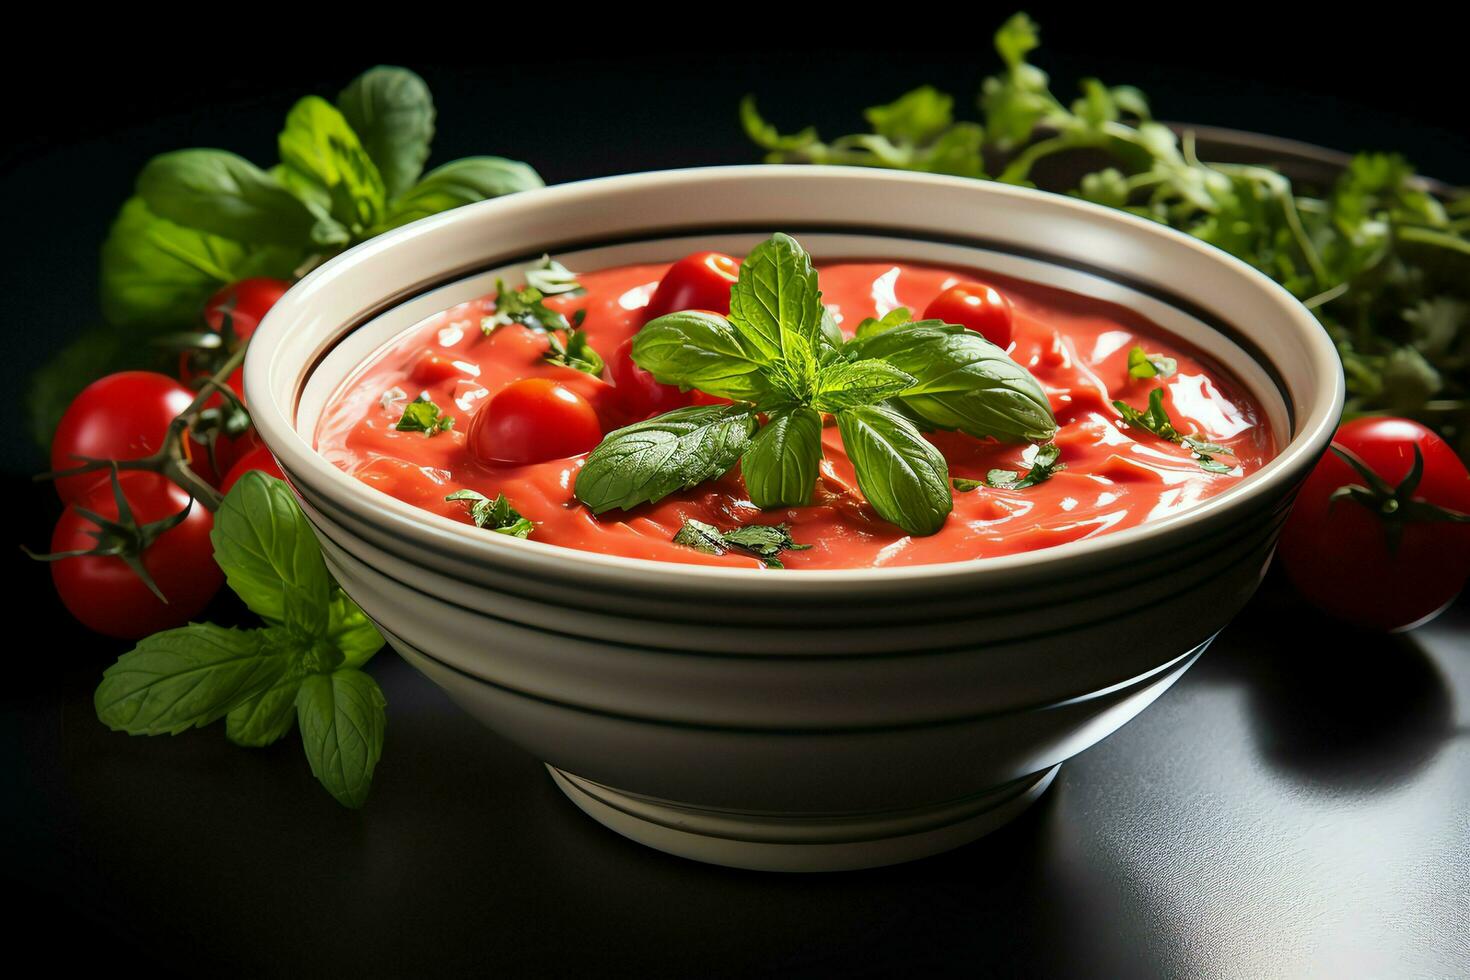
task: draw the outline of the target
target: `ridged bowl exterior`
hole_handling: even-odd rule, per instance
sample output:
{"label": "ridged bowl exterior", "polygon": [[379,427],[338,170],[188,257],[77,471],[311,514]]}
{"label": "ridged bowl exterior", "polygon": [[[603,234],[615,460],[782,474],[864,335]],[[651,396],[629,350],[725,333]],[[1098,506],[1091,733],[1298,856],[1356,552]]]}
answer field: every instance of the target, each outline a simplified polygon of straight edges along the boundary
{"label": "ridged bowl exterior", "polygon": [[[363,245],[314,272],[272,311],[252,341],[245,386],[257,423],[316,529],[332,571],[405,657],[477,718],[559,769],[631,793],[708,807],[776,813],[838,813],[895,810],[958,799],[1052,767],[1118,728],[1166,689],[1243,605],[1261,580],[1294,490],[1328,443],[1342,403],[1342,375],[1330,343],[1310,315],[1270,281],[1225,255],[1149,222],[1042,193],[947,178],[821,168],[758,167],[638,175],[569,185],[461,209]],[[347,374],[330,354],[364,324],[424,290],[531,256],[622,239],[671,243],[702,228],[758,228],[892,236],[911,252],[969,241],[1019,254],[1034,267],[1054,263],[1176,305],[1205,326],[1189,337],[1250,384],[1277,428],[1278,458],[1227,493],[1142,528],[1020,556],[939,566],[822,572],[717,569],[613,558],[475,532],[380,494],[335,469],[312,450],[314,419],[302,391],[333,389]]]}

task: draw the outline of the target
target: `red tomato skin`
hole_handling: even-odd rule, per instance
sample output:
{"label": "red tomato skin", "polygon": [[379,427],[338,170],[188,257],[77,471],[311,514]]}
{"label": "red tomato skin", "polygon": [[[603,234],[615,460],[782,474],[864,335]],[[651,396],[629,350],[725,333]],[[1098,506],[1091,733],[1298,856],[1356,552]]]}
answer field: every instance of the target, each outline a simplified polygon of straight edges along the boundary
{"label": "red tomato skin", "polygon": [[[125,639],[137,639],[165,629],[182,626],[201,613],[223,583],[223,574],[214,560],[210,535],[213,514],[195,501],[184,521],[157,538],[141,557],[144,565],[169,602],[163,604],[121,558],[83,556],[50,562],[53,582],[65,606],[77,620],[96,632]],[[159,474],[135,470],[120,475],[120,484],[139,525],[167,518],[183,509],[190,499],[187,493]],[[97,486],[64,511],[55,528],[51,543],[53,553],[94,547],[97,542],[86,533],[96,526],[76,511],[79,506],[107,518],[116,518],[118,511],[110,480]]]}
{"label": "red tomato skin", "polygon": [[410,379],[423,386],[432,386],[453,379],[466,377],[465,372],[458,368],[451,359],[431,351],[426,351],[415,363],[410,372]]}
{"label": "red tomato skin", "polygon": [[924,311],[923,319],[938,319],[948,323],[960,325],[979,333],[992,343],[1004,350],[1011,344],[1014,314],[1009,300],[992,286],[978,282],[961,282],[940,293]]}
{"label": "red tomato skin", "polygon": [[602,428],[595,410],[587,400],[564,386],[543,378],[529,378],[512,383],[495,395],[472,419],[467,437],[468,446],[478,460],[493,463],[527,464],[580,455],[594,449],[602,438]]}
{"label": "red tomato skin", "polygon": [[237,481],[248,472],[257,470],[269,476],[284,480],[285,476],[275,459],[268,449],[263,446],[257,446],[238,458],[218,486],[221,493],[227,494]]}
{"label": "red tomato skin", "polygon": [[618,347],[608,362],[608,372],[619,404],[625,412],[637,421],[690,404],[693,392],[684,392],[678,386],[659,383],[652,375],[634,362],[631,355],[634,338],[629,338]]}
{"label": "red tomato skin", "polygon": [[645,322],[670,313],[693,309],[706,310],[728,316],[730,308],[730,291],[738,277],[740,262],[731,256],[714,251],[703,251],[694,253],[674,263],[664,275],[646,307]]}
{"label": "red tomato skin", "polygon": [[[53,472],[82,466],[81,457],[132,461],[152,454],[163,446],[170,423],[192,403],[195,394],[176,380],[155,372],[127,371],[106,376],[86,387],[68,406],[53,437],[50,462]],[[53,481],[63,502],[73,502],[95,485],[108,482],[108,470],[102,469]],[[191,457],[201,446],[188,445]]]}
{"label": "red tomato skin", "polygon": [[[238,341],[248,340],[271,307],[278,301],[291,286],[291,282],[265,277],[257,277],[239,281],[222,288],[207,300],[203,313],[204,321],[211,331],[220,332],[223,326],[226,307],[230,309],[233,333]],[[180,355],[180,377],[187,385],[200,376],[189,365],[188,352]],[[243,399],[243,367],[230,374],[227,384]]]}
{"label": "red tomato skin", "polygon": [[[1353,625],[1384,631],[1404,630],[1426,622],[1456,598],[1470,577],[1470,524],[1446,522],[1405,522],[1398,548],[1390,552],[1382,518],[1361,504],[1348,498],[1332,503],[1328,498],[1338,487],[1365,482],[1351,466],[1329,450],[1304,482],[1285,526],[1277,554],[1298,593],[1322,611]],[[1393,487],[1410,472],[1415,444],[1424,458],[1424,475],[1413,497],[1459,513],[1470,513],[1470,473],[1443,439],[1416,422],[1395,418],[1362,418],[1342,425],[1333,442],[1356,454]]]}

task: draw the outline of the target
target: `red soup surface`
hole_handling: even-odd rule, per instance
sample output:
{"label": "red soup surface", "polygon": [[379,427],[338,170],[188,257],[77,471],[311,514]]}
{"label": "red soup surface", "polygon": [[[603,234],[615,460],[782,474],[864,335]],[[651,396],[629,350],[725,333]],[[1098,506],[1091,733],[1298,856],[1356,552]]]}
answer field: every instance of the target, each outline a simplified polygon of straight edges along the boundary
{"label": "red soup surface", "polygon": [[[575,499],[572,486],[586,455],[522,465],[481,462],[466,448],[471,419],[497,393],[520,378],[549,378],[582,396],[599,415],[604,433],[631,422],[609,382],[542,360],[549,346],[545,335],[515,324],[485,335],[480,321],[494,312],[493,296],[465,303],[418,325],[371,357],[333,396],[318,427],[317,448],[330,462],[372,487],[434,513],[470,524],[466,505],[443,498],[464,487],[492,497],[502,493],[535,526],[534,540],[586,551],[671,562],[761,568],[759,559],[741,554],[708,555],[671,542],[687,517],[727,530],[738,525],[788,523],[794,540],[811,548],[781,554],[787,569],[855,568],[964,561],[1040,549],[1124,529],[1179,511],[1235,485],[1271,458],[1275,448],[1264,413],[1240,383],[1130,310],[1051,288],[982,273],[978,277],[999,287],[1015,309],[1009,355],[1039,379],[1060,426],[1055,437],[1065,468],[1033,488],[954,491],[954,510],[938,534],[918,538],[877,517],[860,493],[835,425],[824,429],[825,457],[811,507],[761,511],[747,500],[738,471],[650,505],[595,516]],[[919,264],[884,262],[818,262],[823,298],[849,336],[861,320],[903,306],[921,314],[942,291],[976,274]],[[647,263],[580,274],[585,293],[547,299],[547,305],[568,314],[583,309],[590,346],[608,358],[643,325],[646,305],[668,265]],[[1144,410],[1151,390],[1159,386],[1175,427],[1230,449],[1230,473],[1205,472],[1185,447],[1127,426],[1111,403],[1116,398]],[[952,478],[983,479],[992,467],[1025,472],[1035,448],[938,431],[928,436],[948,460]],[[405,401],[422,393],[455,419],[454,428],[433,435],[395,429]],[[1164,380],[1131,378],[1127,354],[1135,346],[1177,360],[1177,372]]]}

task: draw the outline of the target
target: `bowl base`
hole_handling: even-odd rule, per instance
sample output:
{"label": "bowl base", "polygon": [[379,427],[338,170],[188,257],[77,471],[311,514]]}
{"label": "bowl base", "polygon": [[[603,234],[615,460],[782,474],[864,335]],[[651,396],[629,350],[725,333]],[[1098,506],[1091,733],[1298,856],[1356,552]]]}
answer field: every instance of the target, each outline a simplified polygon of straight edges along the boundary
{"label": "bowl base", "polygon": [[974,796],[926,808],[859,814],[823,815],[766,814],[695,807],[628,793],[595,783],[547,765],[554,782],[575,805],[604,826],[636,842],[674,855],[702,862],[747,870],[801,872],[854,870],[903,863],[950,850],[994,831],[1019,815],[1046,790],[1056,775],[1059,765]]}

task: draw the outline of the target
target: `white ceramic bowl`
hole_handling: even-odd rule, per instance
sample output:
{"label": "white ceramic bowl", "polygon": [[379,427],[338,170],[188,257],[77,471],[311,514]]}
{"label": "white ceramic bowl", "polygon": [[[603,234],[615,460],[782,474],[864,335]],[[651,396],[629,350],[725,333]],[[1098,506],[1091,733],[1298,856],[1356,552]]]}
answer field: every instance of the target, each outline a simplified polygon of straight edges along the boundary
{"label": "white ceramic bowl", "polygon": [[[641,174],[552,187],[456,210],[377,238],[323,265],[276,304],[253,338],[244,380],[255,422],[315,525],[331,569],[403,656],[483,722],[544,760],[566,795],[596,819],[639,842],[704,861],[761,869],[839,869],[893,863],[951,848],[1000,825],[1043,791],[1060,763],[1118,728],[1172,685],[1258,586],[1294,491],[1328,443],[1343,404],[1342,370],[1331,343],[1309,313],[1269,279],[1215,249],[1153,223],[1063,197],[970,180],[859,169],[761,166]],[[769,573],[609,557],[488,533],[416,509],[350,478],[313,451],[313,432],[325,401],[364,358],[412,323],[493,289],[493,279],[551,252],[576,270],[675,258],[701,247],[743,252],[776,229],[795,234],[820,259],[881,256],[987,269],[1132,307],[1229,368],[1261,401],[1281,454],[1226,493],[1145,526],[1024,555],[906,568]]]}

